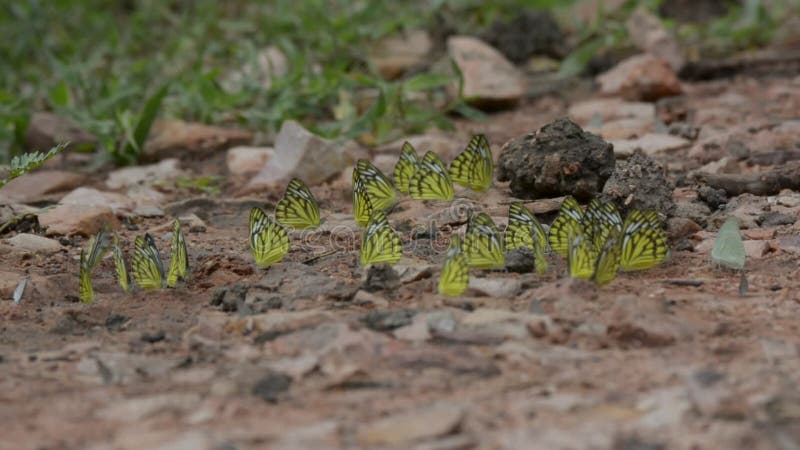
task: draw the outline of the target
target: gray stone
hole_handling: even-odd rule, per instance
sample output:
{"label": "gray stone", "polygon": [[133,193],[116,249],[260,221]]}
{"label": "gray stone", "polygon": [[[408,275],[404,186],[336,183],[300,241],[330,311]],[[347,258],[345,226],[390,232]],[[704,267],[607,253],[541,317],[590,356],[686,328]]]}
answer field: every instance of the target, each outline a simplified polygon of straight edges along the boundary
{"label": "gray stone", "polygon": [[50,255],[59,252],[63,248],[59,242],[55,240],[32,234],[22,233],[8,239],[8,243],[13,247],[20,250],[33,253]]}
{"label": "gray stone", "polygon": [[674,208],[674,203],[672,198],[673,184],[667,179],[663,169],[654,159],[638,151],[625,161],[618,161],[615,170],[602,189],[603,199],[614,201],[618,207],[633,208],[644,210],[652,209],[661,214],[670,215]]}
{"label": "gray stone", "polygon": [[236,175],[244,175],[258,172],[269,160],[274,154],[274,149],[270,147],[258,147],[240,146],[229,149],[226,153],[226,163],[229,173]]}
{"label": "gray stone", "polygon": [[433,406],[407,411],[376,420],[361,427],[357,434],[358,441],[364,446],[391,445],[401,445],[417,441],[446,435],[454,431],[460,424],[464,417],[464,411],[459,405],[451,404],[438,404]]}
{"label": "gray stone", "polygon": [[641,101],[654,101],[662,98],[681,94],[683,90],[679,79],[667,61],[649,54],[641,54],[627,58],[608,71],[598,76],[597,80],[600,86],[600,92],[605,95],[614,96],[620,96],[628,100]]}
{"label": "gray stone", "polygon": [[[521,72],[498,51],[479,39],[468,36],[451,36],[447,42],[448,53],[460,70],[463,77],[463,97],[472,104],[478,107],[494,108],[512,106],[518,102],[526,93],[526,84],[525,79]],[[451,89],[451,97],[459,94]]]}
{"label": "gray stone", "polygon": [[112,189],[120,189],[140,185],[151,184],[157,181],[170,181],[185,174],[179,168],[179,159],[165,159],[156,164],[130,167],[120,169],[110,172],[106,181],[106,185]]}

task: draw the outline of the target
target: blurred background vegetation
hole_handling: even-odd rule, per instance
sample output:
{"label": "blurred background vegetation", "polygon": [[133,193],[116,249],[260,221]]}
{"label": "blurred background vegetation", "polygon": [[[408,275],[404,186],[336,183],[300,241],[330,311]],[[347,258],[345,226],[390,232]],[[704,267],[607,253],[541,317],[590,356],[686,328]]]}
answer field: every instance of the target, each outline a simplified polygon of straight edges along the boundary
{"label": "blurred background vegetation", "polygon": [[[103,0],[19,0],[0,4],[0,81],[0,164],[25,150],[25,131],[34,111],[51,111],[70,118],[98,139],[96,145],[83,150],[93,151],[97,158],[119,164],[135,163],[155,115],[214,124],[236,125],[270,135],[285,119],[296,119],[323,136],[365,137],[369,143],[380,143],[400,134],[420,131],[431,126],[446,128],[456,114],[480,119],[481,113],[460,101],[447,100],[442,87],[459,73],[437,70],[435,63],[395,80],[383,79],[368,56],[377,41],[404,30],[427,29],[443,55],[443,39],[452,34],[484,35],[491,28],[527,10],[549,11],[563,31],[562,53],[554,56],[560,77],[581,75],[597,57],[629,46],[623,21],[640,4],[657,13],[670,1],[628,1],[608,12],[595,2],[596,13],[588,21],[575,15],[575,1],[541,0],[460,1],[428,0],[405,2],[386,0],[278,0],[259,2],[243,0],[133,0],[110,2]],[[664,21],[686,47],[697,49],[696,55],[722,55],[768,43],[779,19],[797,10],[797,0],[744,0],[729,2],[711,18],[700,23],[667,16]],[[247,68],[256,65],[261,52],[275,45],[285,57],[287,70],[268,82],[247,76]]]}

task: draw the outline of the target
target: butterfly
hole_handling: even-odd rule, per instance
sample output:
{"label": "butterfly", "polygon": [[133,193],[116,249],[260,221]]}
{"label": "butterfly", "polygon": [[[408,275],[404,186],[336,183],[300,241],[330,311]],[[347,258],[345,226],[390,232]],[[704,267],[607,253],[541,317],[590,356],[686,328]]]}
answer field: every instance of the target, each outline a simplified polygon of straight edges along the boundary
{"label": "butterfly", "polygon": [[580,206],[573,197],[567,196],[563,201],[558,215],[550,227],[548,236],[550,247],[556,252],[563,256],[567,256],[569,244],[572,238],[581,233],[581,224],[583,217],[583,212]]}
{"label": "butterfly", "polygon": [[633,210],[628,213],[622,228],[621,241],[621,253],[620,270],[628,271],[648,269],[662,262],[667,256],[669,249],[665,232],[661,229],[657,214],[653,211],[643,212],[639,210]]}
{"label": "butterfly", "polygon": [[496,225],[488,215],[482,212],[480,213],[472,214],[468,222],[464,240],[464,251],[469,267],[484,269],[493,269],[502,268],[505,263],[505,257],[503,245],[503,241],[500,237],[500,232]]}
{"label": "butterfly", "polygon": [[459,236],[453,235],[450,242],[441,271],[438,286],[438,293],[448,296],[457,296],[463,293],[467,289],[469,280],[468,267],[467,259],[462,250],[462,244]]}
{"label": "butterfly", "polygon": [[353,176],[354,188],[357,181],[361,182],[368,196],[373,207],[378,210],[385,211],[391,208],[396,202],[397,198],[397,194],[392,184],[386,176],[376,167],[371,162],[362,159],[357,161]]}
{"label": "butterfly", "polygon": [[594,275],[596,260],[597,262],[596,253],[593,244],[584,234],[579,234],[571,237],[568,246],[567,263],[569,274],[572,278],[590,279]]}
{"label": "butterfly", "polygon": [[621,254],[621,248],[617,239],[617,234],[608,238],[605,242],[596,262],[592,279],[595,283],[601,286],[611,282],[616,276],[619,270]]}
{"label": "butterfly", "polygon": [[508,250],[520,247],[525,247],[534,250],[537,241],[546,245],[547,235],[539,222],[527,208],[521,202],[513,202],[509,208],[509,221],[505,233],[505,244],[506,250]]}
{"label": "butterfly", "polygon": [[446,167],[443,162],[436,153],[428,151],[418,165],[416,170],[409,182],[409,194],[413,199],[430,200],[452,200],[454,196],[454,191],[452,181]]}
{"label": "butterfly", "polygon": [[383,263],[394,264],[402,258],[402,246],[401,241],[398,235],[390,226],[385,214],[380,211],[374,211],[364,231],[361,243],[360,256],[361,265]]}
{"label": "butterfly", "polygon": [[486,138],[483,134],[479,134],[472,137],[465,150],[458,155],[451,163],[449,172],[453,181],[463,186],[478,192],[486,191],[492,185],[493,169],[493,159],[490,146]]}
{"label": "butterfly", "polygon": [[97,235],[90,237],[88,244],[86,249],[82,249],[80,259],[79,288],[79,297],[82,303],[91,303],[94,298],[94,293],[91,278],[91,273],[102,258],[106,251],[108,246],[108,235],[106,230],[101,230]]}
{"label": "butterfly", "polygon": [[595,198],[589,204],[584,212],[582,220],[582,229],[591,240],[597,252],[603,250],[606,241],[612,236],[620,233],[623,225],[623,221],[615,205],[610,202],[602,203],[599,199]]}
{"label": "butterfly", "polygon": [[297,178],[293,178],[288,184],[284,195],[276,206],[275,213],[276,220],[282,224],[297,229],[306,229],[319,227],[320,221],[320,212],[318,203],[305,183],[301,180]]}
{"label": "butterfly", "polygon": [[172,254],[169,269],[167,275],[167,287],[175,287],[177,283],[178,279],[185,279],[187,274],[189,265],[187,248],[185,238],[182,232],[180,221],[176,218],[173,225],[172,244]]}
{"label": "butterfly", "polygon": [[403,143],[398,162],[396,163],[393,175],[394,184],[399,191],[407,195],[409,194],[409,183],[416,170],[420,160],[416,151],[412,145],[407,141]]}
{"label": "butterfly", "polygon": [[144,289],[154,289],[163,287],[164,279],[164,267],[157,248],[153,239],[149,233],[145,233],[145,235],[136,237],[134,243],[134,252],[131,264],[131,270],[133,277],[138,285]]}
{"label": "butterfly", "polygon": [[745,252],[742,239],[739,230],[739,225],[736,217],[729,217],[720,229],[714,242],[711,254],[711,258],[714,263],[723,266],[733,269],[742,270],[745,264]]}
{"label": "butterfly", "polygon": [[118,236],[115,233],[113,242],[112,251],[115,266],[115,270],[117,281],[126,293],[129,289],[129,277],[123,252],[119,242]]}
{"label": "butterfly", "polygon": [[353,211],[356,224],[360,227],[365,227],[374,210],[370,199],[362,182],[356,178],[356,172],[354,171],[353,194]]}
{"label": "butterfly", "polygon": [[252,253],[257,266],[263,268],[268,267],[284,258],[288,252],[290,247],[290,242],[288,234],[285,228],[279,223],[270,219],[259,207],[252,207],[249,218],[249,240]]}

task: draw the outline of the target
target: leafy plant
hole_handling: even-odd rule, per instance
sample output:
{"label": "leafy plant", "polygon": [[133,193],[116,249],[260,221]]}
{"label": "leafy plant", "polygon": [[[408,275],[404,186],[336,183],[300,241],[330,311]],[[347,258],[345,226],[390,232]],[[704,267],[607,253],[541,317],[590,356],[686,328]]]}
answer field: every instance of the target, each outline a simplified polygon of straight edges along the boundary
{"label": "leafy plant", "polygon": [[164,85],[155,92],[151,97],[147,99],[135,125],[133,125],[130,114],[123,114],[118,116],[118,120],[124,133],[124,144],[112,152],[112,156],[115,162],[120,165],[128,165],[133,164],[139,161],[147,137],[154,121],[160,109],[162,102],[168,91],[168,86]]}
{"label": "leafy plant", "polygon": [[8,172],[4,178],[0,178],[0,189],[10,181],[41,166],[45,162],[60,153],[69,143],[63,143],[51,148],[47,153],[37,152],[26,153],[14,157],[11,161]]}

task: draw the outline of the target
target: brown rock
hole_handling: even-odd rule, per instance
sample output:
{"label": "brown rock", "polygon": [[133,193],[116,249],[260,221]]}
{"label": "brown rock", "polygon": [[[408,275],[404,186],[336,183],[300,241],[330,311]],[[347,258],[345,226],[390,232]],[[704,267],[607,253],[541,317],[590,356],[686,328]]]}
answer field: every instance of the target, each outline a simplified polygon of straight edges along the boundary
{"label": "brown rock", "polygon": [[679,71],[685,62],[680,47],[675,38],[666,29],[663,25],[660,19],[650,12],[644,6],[640,6],[631,15],[626,23],[628,34],[635,45],[641,50],[661,58],[667,61],[673,70]]}
{"label": "brown rock", "polygon": [[[526,94],[526,86],[525,79],[515,66],[510,62],[497,50],[477,38],[466,36],[451,36],[447,42],[448,53],[458,66],[463,76],[463,96],[472,104],[478,107],[495,108],[513,106]],[[458,93],[450,92],[453,96]]]}
{"label": "brown rock", "polygon": [[678,320],[658,308],[655,302],[630,296],[623,296],[616,299],[612,312],[612,318],[607,330],[609,337],[626,346],[660,347],[673,344],[676,340],[687,332]]}
{"label": "brown rock", "polygon": [[274,154],[274,149],[270,147],[252,147],[240,146],[228,150],[226,156],[226,163],[229,173],[236,175],[242,175],[256,173],[265,165]]}
{"label": "brown rock", "polygon": [[361,428],[358,433],[358,440],[365,446],[385,445],[399,445],[427,438],[432,438],[446,435],[457,429],[464,417],[464,410],[458,405],[439,404],[435,406],[401,413],[377,420]]}
{"label": "brown rock", "polygon": [[124,195],[112,192],[105,192],[86,187],[79,187],[62,198],[60,203],[64,205],[89,206],[97,206],[110,208],[114,214],[129,213],[133,211],[136,206],[135,202]]}
{"label": "brown rock", "polygon": [[65,171],[49,170],[39,170],[14,179],[5,185],[0,192],[0,199],[5,199],[9,201],[16,202],[26,203],[38,201],[47,197],[47,195],[72,189],[81,185],[86,179],[85,175]]}
{"label": "brown rock", "polygon": [[189,154],[201,154],[238,145],[246,144],[252,141],[253,133],[247,130],[235,129],[196,123],[191,123],[178,120],[162,120],[154,122],[150,135],[145,145],[143,156],[150,160],[155,160]]}
{"label": "brown rock", "polygon": [[41,226],[47,228],[46,236],[59,235],[76,235],[89,236],[96,233],[105,227],[117,228],[119,223],[111,208],[107,206],[79,205],[69,205],[61,204],[39,215],[39,222]]}
{"label": "brown rock", "polygon": [[423,65],[433,47],[433,43],[428,32],[424,30],[409,30],[388,37],[378,42],[369,52],[369,59],[383,78],[391,80],[399,77],[410,69]]}
{"label": "brown rock", "polygon": [[673,217],[668,220],[668,236],[672,241],[688,237],[703,229],[695,222],[690,219],[681,217]]}
{"label": "brown rock", "polygon": [[61,244],[55,240],[32,234],[25,233],[21,233],[7,240],[9,244],[16,249],[26,252],[50,255],[59,252],[62,248]]}
{"label": "brown rock", "polygon": [[621,96],[626,99],[631,100],[653,101],[666,97],[682,93],[682,87],[675,73],[665,60],[648,54],[640,54],[624,60],[608,71],[598,76],[597,80],[600,85],[600,92],[605,95],[616,96]]}
{"label": "brown rock", "polygon": [[97,143],[96,137],[85,131],[76,123],[72,119],[49,112],[37,112],[32,115],[26,132],[26,147],[31,150],[45,151],[60,143],[69,142],[72,149],[76,149],[89,150],[95,147]]}
{"label": "brown rock", "polygon": [[747,240],[743,241],[745,252],[747,258],[756,259],[760,259],[764,257],[770,250],[770,245],[768,241],[764,240]]}
{"label": "brown rock", "polygon": [[630,102],[617,98],[600,98],[596,99],[587,100],[571,105],[568,111],[568,116],[584,126],[597,120],[604,122],[619,119],[636,119],[645,122],[653,123],[655,119],[655,107],[653,104],[644,102]]}

